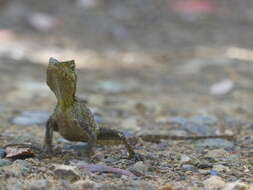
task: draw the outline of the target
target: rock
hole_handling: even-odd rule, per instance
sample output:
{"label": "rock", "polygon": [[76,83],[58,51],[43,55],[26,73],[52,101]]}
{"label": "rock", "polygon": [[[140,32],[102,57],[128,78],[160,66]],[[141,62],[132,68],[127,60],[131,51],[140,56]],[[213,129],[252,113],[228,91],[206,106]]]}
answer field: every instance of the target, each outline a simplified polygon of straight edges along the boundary
{"label": "rock", "polygon": [[11,161],[3,159],[0,159],[0,167],[7,166],[7,165],[11,165],[13,163]]}
{"label": "rock", "polygon": [[12,123],[16,125],[21,125],[25,126],[28,125],[41,124],[45,124],[48,119],[50,115],[50,113],[49,112],[35,111],[24,111],[19,115],[15,117],[12,119]]}
{"label": "rock", "polygon": [[216,129],[215,127],[217,123],[217,119],[215,117],[207,116],[203,116],[199,115],[189,118],[177,117],[169,119],[168,121],[169,123],[179,125],[179,127],[180,127],[197,135],[205,136],[211,135],[215,135]]}
{"label": "rock", "polygon": [[56,176],[61,179],[66,180],[70,182],[74,182],[80,179],[80,177],[75,170],[75,167],[66,165],[57,165],[55,170],[54,171],[55,176]]}
{"label": "rock", "polygon": [[158,188],[157,186],[153,184],[143,180],[135,180],[137,181],[132,181],[125,183],[120,183],[120,182],[116,184],[109,184],[111,183],[105,184],[100,184],[98,189],[109,190],[157,190]]}
{"label": "rock", "polygon": [[203,161],[199,163],[198,162],[197,167],[200,169],[206,169],[213,168],[213,165],[212,164],[205,161]]}
{"label": "rock", "polygon": [[7,147],[6,150],[6,158],[17,159],[23,159],[31,157],[34,157],[35,155],[31,149],[29,148],[21,148],[13,146],[9,146],[11,147]]}
{"label": "rock", "polygon": [[227,140],[223,139],[203,139],[205,140],[200,140],[196,141],[195,145],[199,148],[207,148],[205,147],[214,148],[233,148],[234,146],[235,145],[231,142]]}
{"label": "rock", "polygon": [[180,159],[180,163],[181,165],[186,164],[193,164],[193,165],[197,163],[197,159],[192,157],[190,157],[184,154],[182,154]]}
{"label": "rock", "polygon": [[129,172],[130,171],[136,175],[137,176],[145,176],[148,170],[148,166],[146,165],[145,165],[143,161],[138,161],[140,162],[136,162],[133,166],[129,168]]}
{"label": "rock", "polygon": [[249,188],[249,186],[245,184],[238,181],[236,182],[235,182],[227,184],[227,186],[222,190],[252,190],[252,188]]}
{"label": "rock", "polygon": [[216,170],[213,170],[213,169],[209,171],[210,175],[213,176],[218,176],[219,174],[220,173]]}
{"label": "rock", "polygon": [[4,149],[0,148],[0,159],[5,157],[6,153]]}
{"label": "rock", "polygon": [[83,189],[88,190],[96,190],[97,188],[96,189],[97,184],[94,182],[88,179],[84,180],[80,180],[74,183],[73,186],[74,186],[78,189],[76,190],[85,190]]}
{"label": "rock", "polygon": [[28,161],[24,160],[18,160],[14,161],[11,165],[6,165],[8,166],[3,167],[3,171],[7,173],[12,176],[19,177],[28,175],[32,170],[32,166]]}
{"label": "rock", "polygon": [[80,169],[78,168],[84,165],[89,164],[83,160],[71,160],[70,163],[70,165],[76,167],[76,171],[77,170],[79,175],[82,177],[90,176],[93,174],[87,169]]}
{"label": "rock", "polygon": [[188,164],[184,164],[180,167],[184,170],[187,171],[197,172],[198,170],[195,166]]}
{"label": "rock", "polygon": [[133,181],[132,186],[133,188],[131,189],[146,190],[157,190],[158,187],[157,187],[151,183],[145,181],[139,180],[135,181]]}
{"label": "rock", "polygon": [[203,183],[205,188],[203,189],[208,190],[219,190],[223,189],[226,185],[226,183],[222,180],[223,179],[217,176],[211,176],[210,178],[206,179]]}
{"label": "rock", "polygon": [[229,172],[230,170],[228,167],[220,164],[215,165],[213,166],[213,170],[214,170],[220,173],[221,172]]}
{"label": "rock", "polygon": [[48,180],[44,179],[39,179],[41,180],[35,180],[31,181],[29,187],[30,185],[29,189],[32,190],[45,190],[49,189],[49,184]]}
{"label": "rock", "polygon": [[230,92],[234,87],[234,82],[230,80],[226,79],[228,80],[225,80],[218,82],[214,84],[210,87],[210,93],[213,95],[218,95],[216,96],[223,95],[224,95]]}
{"label": "rock", "polygon": [[206,153],[206,157],[215,158],[215,159],[224,158],[228,157],[230,154],[228,152],[221,148],[221,149],[208,150],[207,155]]}
{"label": "rock", "polygon": [[166,184],[160,187],[159,186],[159,190],[173,190],[173,186],[170,184]]}

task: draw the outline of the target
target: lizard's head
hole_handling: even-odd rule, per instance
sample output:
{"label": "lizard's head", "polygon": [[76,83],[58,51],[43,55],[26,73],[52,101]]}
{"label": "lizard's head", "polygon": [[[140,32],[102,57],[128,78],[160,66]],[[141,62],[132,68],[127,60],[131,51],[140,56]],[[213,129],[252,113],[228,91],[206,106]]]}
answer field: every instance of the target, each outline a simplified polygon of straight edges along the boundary
{"label": "lizard's head", "polygon": [[54,58],[50,58],[49,60],[49,64],[47,68],[47,84],[54,93],[59,101],[65,104],[72,103],[69,101],[73,101],[74,95],[75,97],[76,85],[77,77],[75,71],[75,64],[74,60],[72,60],[64,62],[60,62]]}

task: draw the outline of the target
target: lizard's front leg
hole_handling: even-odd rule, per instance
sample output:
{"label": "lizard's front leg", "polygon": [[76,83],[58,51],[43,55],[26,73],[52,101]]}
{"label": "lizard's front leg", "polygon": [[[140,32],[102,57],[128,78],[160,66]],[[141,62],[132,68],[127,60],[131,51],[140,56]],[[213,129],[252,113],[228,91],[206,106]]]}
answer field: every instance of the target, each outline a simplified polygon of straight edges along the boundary
{"label": "lizard's front leg", "polygon": [[45,136],[44,141],[44,150],[48,153],[52,153],[52,146],[53,134],[53,130],[57,128],[57,125],[52,116],[48,119],[48,120],[46,124]]}

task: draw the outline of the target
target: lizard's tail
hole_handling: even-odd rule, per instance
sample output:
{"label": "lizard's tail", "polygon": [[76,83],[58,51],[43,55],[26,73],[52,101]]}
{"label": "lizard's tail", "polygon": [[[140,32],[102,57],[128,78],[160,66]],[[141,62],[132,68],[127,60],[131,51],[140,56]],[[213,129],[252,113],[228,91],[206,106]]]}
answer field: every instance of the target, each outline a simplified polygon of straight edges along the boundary
{"label": "lizard's tail", "polygon": [[97,143],[101,145],[114,145],[121,144],[123,143],[123,139],[124,137],[122,133],[118,131],[113,129],[100,127],[98,132],[97,139]]}

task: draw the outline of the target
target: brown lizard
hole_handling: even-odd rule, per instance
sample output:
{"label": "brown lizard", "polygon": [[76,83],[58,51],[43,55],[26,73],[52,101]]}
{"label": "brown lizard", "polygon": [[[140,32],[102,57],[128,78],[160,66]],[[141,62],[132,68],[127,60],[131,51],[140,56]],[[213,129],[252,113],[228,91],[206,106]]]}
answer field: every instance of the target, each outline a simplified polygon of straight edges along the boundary
{"label": "brown lizard", "polygon": [[[53,113],[47,122],[46,127],[44,147],[47,152],[52,152],[52,145],[53,131],[57,131],[66,139],[72,141],[88,142],[88,151],[89,155],[93,155],[96,144],[106,145],[111,144],[115,145],[120,144],[124,144],[129,154],[129,158],[137,160],[143,160],[143,156],[135,152],[127,140],[123,133],[117,130],[102,127],[97,124],[91,112],[85,103],[79,100],[75,95],[76,91],[77,77],[75,70],[75,64],[74,60],[64,62],[60,62],[54,58],[50,58],[48,67],[47,68],[47,84],[57,98],[57,104]],[[161,139],[182,140],[195,140],[211,138],[225,138],[229,140],[233,140],[233,136],[226,135],[216,136],[173,136],[164,134],[166,135],[142,135],[132,138],[140,138],[146,141],[156,142]]]}
{"label": "brown lizard", "polygon": [[49,64],[47,68],[47,84],[52,91],[55,95],[57,99],[57,104],[53,113],[47,122],[46,126],[44,147],[47,152],[52,152],[52,145],[53,131],[57,131],[66,139],[72,141],[79,141],[88,143],[88,151],[89,155],[93,155],[96,144],[106,145],[109,144],[124,144],[129,154],[129,159],[141,160],[143,159],[141,155],[135,152],[132,147],[127,141],[126,137],[120,131],[108,128],[100,127],[96,122],[91,112],[87,106],[84,102],[79,100],[75,95],[76,91],[77,77],[75,70],[75,65],[74,60],[64,62],[60,62],[53,58],[49,58]]}

